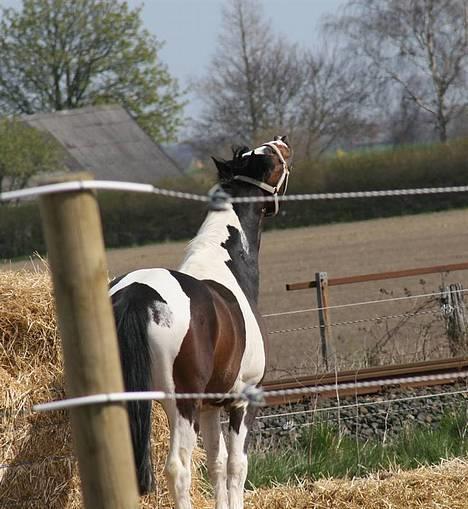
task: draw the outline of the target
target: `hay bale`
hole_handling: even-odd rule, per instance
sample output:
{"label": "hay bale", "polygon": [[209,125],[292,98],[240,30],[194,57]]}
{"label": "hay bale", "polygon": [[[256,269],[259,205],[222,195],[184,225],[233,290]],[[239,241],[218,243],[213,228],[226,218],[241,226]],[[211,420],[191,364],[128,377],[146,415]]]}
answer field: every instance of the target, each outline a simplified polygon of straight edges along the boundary
{"label": "hay bale", "polygon": [[[66,412],[30,413],[33,404],[63,397],[63,368],[60,343],[56,325],[50,279],[47,272],[0,272],[0,383],[2,387],[0,398],[0,507],[19,508],[77,509],[82,508],[77,463],[72,452],[70,424]],[[141,508],[169,508],[171,504],[162,472],[167,452],[169,433],[166,418],[159,404],[155,404],[153,410],[153,455],[158,485],[158,491],[141,499]],[[198,469],[194,468],[193,496],[195,507],[202,509],[208,507]],[[199,464],[203,457],[200,451],[194,453],[195,464]]]}
{"label": "hay bale", "polygon": [[468,460],[454,459],[433,467],[423,467],[409,471],[382,472],[365,478],[349,480],[324,480],[304,482],[299,486],[280,486],[270,489],[260,489],[250,493],[246,503],[246,509],[387,509],[466,509],[468,505]]}

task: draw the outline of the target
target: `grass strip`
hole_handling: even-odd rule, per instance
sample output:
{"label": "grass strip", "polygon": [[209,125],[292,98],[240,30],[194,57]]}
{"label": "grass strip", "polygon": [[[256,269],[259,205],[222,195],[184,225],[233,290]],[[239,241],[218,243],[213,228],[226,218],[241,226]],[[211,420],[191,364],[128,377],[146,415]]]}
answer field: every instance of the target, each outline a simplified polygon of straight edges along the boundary
{"label": "grass strip", "polygon": [[451,413],[445,414],[436,429],[421,425],[407,425],[395,439],[385,442],[374,439],[363,441],[353,437],[341,434],[327,424],[319,423],[309,428],[304,428],[293,445],[261,453],[254,453],[250,455],[247,486],[254,488],[267,487],[301,481],[305,479],[316,480],[324,477],[345,478],[361,477],[377,471],[398,468],[405,470],[438,463],[443,459],[468,456],[468,427],[466,410],[456,414]]}

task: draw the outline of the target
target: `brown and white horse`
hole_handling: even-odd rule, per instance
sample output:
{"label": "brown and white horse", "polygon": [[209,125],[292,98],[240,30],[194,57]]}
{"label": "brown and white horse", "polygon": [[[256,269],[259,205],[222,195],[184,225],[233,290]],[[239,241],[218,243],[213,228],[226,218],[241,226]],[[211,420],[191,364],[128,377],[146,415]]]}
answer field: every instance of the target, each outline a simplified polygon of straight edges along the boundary
{"label": "brown and white horse", "polygon": [[[278,210],[277,194],[285,192],[289,173],[288,165],[292,152],[286,137],[276,138],[251,151],[246,148],[237,150],[230,161],[216,161],[221,188],[232,196],[260,197],[272,194],[276,200],[229,204],[222,210],[210,210],[197,235],[191,242],[179,271],[156,268],[131,272],[113,281],[110,289],[118,333],[125,384],[128,391],[160,390],[170,392],[240,392],[248,385],[259,385],[264,375],[266,362],[264,333],[257,308],[259,281],[258,256],[262,223],[265,215],[275,215]],[[176,509],[190,509],[191,458],[199,427],[207,453],[208,471],[214,486],[216,509],[239,509],[243,507],[243,490],[247,472],[247,434],[255,413],[244,401],[224,401],[192,400],[167,400],[162,403],[170,424],[170,446],[165,472]],[[138,479],[141,494],[152,490],[154,482],[150,454],[150,432],[151,402],[129,402],[129,413]],[[220,412],[223,405],[229,413],[229,433],[227,450],[220,424]]]}

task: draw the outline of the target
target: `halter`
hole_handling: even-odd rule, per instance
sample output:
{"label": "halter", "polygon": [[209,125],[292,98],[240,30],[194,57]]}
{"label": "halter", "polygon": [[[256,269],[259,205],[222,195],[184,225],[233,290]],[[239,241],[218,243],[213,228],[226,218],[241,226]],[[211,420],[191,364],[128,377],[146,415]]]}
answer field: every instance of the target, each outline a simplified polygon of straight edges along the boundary
{"label": "halter", "polygon": [[257,149],[255,149],[242,155],[242,157],[246,157],[256,153],[256,150],[260,149],[263,147],[270,147],[276,152],[283,166],[283,171],[275,187],[266,183],[244,175],[238,175],[234,176],[234,180],[238,180],[249,183],[261,189],[274,196],[274,211],[270,213],[265,213],[265,216],[276,216],[279,210],[279,206],[278,193],[284,182],[284,188],[281,195],[285,194],[288,186],[289,176],[289,168],[281,152],[277,146],[276,142],[266,142]]}

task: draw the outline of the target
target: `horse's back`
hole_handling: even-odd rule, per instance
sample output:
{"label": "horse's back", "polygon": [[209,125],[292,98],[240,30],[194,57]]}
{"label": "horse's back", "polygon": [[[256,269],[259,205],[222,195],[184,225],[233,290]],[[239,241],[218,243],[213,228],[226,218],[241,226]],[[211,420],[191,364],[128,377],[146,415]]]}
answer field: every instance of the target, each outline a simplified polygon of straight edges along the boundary
{"label": "horse's back", "polygon": [[122,320],[128,320],[131,314],[136,315],[140,330],[138,334],[145,336],[148,354],[151,358],[152,385],[154,389],[181,392],[204,392],[208,391],[227,392],[232,389],[238,376],[245,347],[245,327],[243,315],[236,298],[229,289],[213,281],[201,281],[185,273],[163,269],[146,269],[132,272],[112,282],[110,289],[122,355],[134,355],[133,348],[142,348],[141,339],[125,336],[124,328],[118,326]]}

